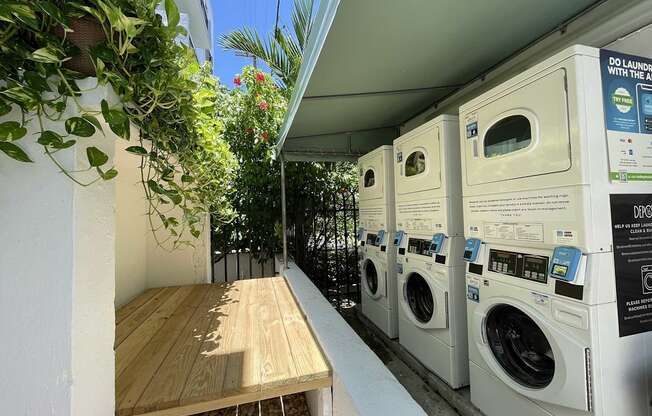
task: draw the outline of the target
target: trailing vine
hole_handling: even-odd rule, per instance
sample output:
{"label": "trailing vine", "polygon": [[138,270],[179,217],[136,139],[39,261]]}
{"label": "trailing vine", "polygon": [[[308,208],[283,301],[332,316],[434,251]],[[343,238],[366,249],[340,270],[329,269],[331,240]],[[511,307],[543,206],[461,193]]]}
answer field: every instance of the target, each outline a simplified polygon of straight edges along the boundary
{"label": "trailing vine", "polygon": [[[233,215],[227,198],[236,163],[228,145],[221,138],[223,125],[216,115],[218,100],[218,86],[209,66],[200,66],[191,49],[177,40],[186,30],[178,25],[180,16],[173,0],[165,0],[166,23],[157,8],[158,0],[16,0],[0,2],[0,116],[6,116],[17,106],[21,111],[21,119],[0,122],[0,152],[19,162],[28,163],[33,161],[20,143],[27,138],[27,123],[36,118],[40,127],[36,139],[45,154],[63,174],[80,186],[90,186],[96,181],[114,179],[119,172],[110,164],[109,156],[97,147],[85,145],[82,139],[104,133],[100,119],[104,120],[114,134],[123,139],[137,141],[126,150],[139,157],[143,187],[149,206],[150,225],[161,245],[174,248],[191,243],[183,237],[188,233],[196,238],[201,234],[205,213],[218,221],[228,221]],[[91,65],[91,75],[97,77],[99,83],[110,85],[120,98],[120,105],[112,106],[106,101],[101,102],[100,110],[90,110],[80,103],[82,94],[77,81],[87,76],[80,72],[79,63],[86,58]],[[85,146],[88,167],[83,173],[94,172],[94,180],[81,180],[78,172],[65,169],[57,154],[77,146]],[[88,46],[73,40],[79,28],[96,28],[98,39]],[[66,135],[47,129],[44,120],[62,121]],[[68,118],[65,110],[73,105],[75,115]],[[137,137],[131,137],[132,125],[138,131]],[[160,239],[160,230],[167,230],[165,237]]]}

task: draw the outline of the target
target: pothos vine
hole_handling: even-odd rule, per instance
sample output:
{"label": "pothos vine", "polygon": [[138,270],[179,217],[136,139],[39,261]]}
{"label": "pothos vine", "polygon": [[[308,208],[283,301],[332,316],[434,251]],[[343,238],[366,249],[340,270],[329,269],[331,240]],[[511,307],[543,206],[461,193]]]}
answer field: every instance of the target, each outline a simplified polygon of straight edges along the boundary
{"label": "pothos vine", "polygon": [[[186,32],[179,24],[180,15],[173,0],[165,0],[165,14],[157,10],[158,0],[18,0],[0,2],[0,140],[0,152],[19,162],[30,163],[32,159],[20,144],[26,139],[28,124],[36,119],[38,130],[36,142],[41,145],[44,153],[63,174],[80,186],[89,186],[100,180],[110,180],[119,175],[107,154],[95,146],[85,145],[83,138],[105,134],[101,118],[115,135],[126,140],[138,140],[126,150],[140,158],[141,178],[148,205],[149,223],[160,245],[173,248],[192,243],[185,236],[200,237],[206,212],[216,221],[228,221],[233,215],[227,198],[236,162],[227,145],[221,138],[222,124],[215,114],[218,102],[217,82],[211,75],[210,67],[198,65],[193,51],[177,39]],[[85,77],[73,63],[81,56],[91,63],[92,74],[102,84],[110,85],[120,98],[117,106],[102,100],[99,110],[86,108],[79,100],[83,93],[76,81]],[[88,167],[82,171],[69,171],[59,159],[58,152],[84,145]],[[72,40],[83,25],[93,25],[100,36],[92,45],[78,44]],[[47,129],[47,120],[63,122],[65,133]],[[5,121],[16,108],[20,110],[20,118]],[[95,172],[91,180],[80,179],[84,175]],[[73,116],[67,116],[70,105],[74,107]],[[132,138],[132,127],[139,133]],[[160,230],[168,230],[163,239]]]}

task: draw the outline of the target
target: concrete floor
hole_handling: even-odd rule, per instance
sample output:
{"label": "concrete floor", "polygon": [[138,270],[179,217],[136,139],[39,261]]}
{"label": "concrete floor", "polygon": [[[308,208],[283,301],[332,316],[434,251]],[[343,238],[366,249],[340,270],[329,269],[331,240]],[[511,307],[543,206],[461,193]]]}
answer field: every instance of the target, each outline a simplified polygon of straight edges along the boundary
{"label": "concrete floor", "polygon": [[481,412],[470,403],[469,387],[456,390],[451,389],[446,383],[427,370],[396,341],[388,338],[355,308],[342,310],[342,315],[353,329],[376,354],[411,395],[417,403],[422,406],[428,415],[437,416],[482,416]]}

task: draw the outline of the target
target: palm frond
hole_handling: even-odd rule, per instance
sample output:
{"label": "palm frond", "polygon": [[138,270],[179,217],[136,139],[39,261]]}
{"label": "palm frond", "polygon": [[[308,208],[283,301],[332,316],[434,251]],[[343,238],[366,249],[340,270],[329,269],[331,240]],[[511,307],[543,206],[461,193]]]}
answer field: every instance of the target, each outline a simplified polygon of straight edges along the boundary
{"label": "palm frond", "polygon": [[294,0],[294,6],[291,17],[293,29],[301,50],[305,50],[306,45],[312,26],[313,0]]}

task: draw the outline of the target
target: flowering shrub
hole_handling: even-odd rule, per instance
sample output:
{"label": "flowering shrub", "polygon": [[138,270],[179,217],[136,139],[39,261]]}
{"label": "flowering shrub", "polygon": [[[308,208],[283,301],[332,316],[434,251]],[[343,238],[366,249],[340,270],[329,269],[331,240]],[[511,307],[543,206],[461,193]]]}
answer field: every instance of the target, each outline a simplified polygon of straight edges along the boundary
{"label": "flowering shrub", "polygon": [[[265,74],[252,67],[245,67],[241,75],[235,77],[242,82],[231,90],[222,87],[218,115],[224,124],[223,138],[230,146],[240,165],[230,197],[231,203],[236,213],[236,220],[232,223],[219,226],[217,236],[227,236],[229,241],[214,241],[215,247],[222,250],[226,243],[231,248],[251,248],[267,256],[279,250],[281,242],[279,233],[281,218],[280,179],[280,163],[273,159],[274,148],[287,106],[286,93],[277,87],[269,74]],[[297,223],[312,224],[312,218],[294,216],[293,212],[300,212],[309,202],[345,189],[350,190],[355,188],[355,173],[349,166],[342,165],[302,162],[298,163],[286,163],[287,201],[289,227]]]}

